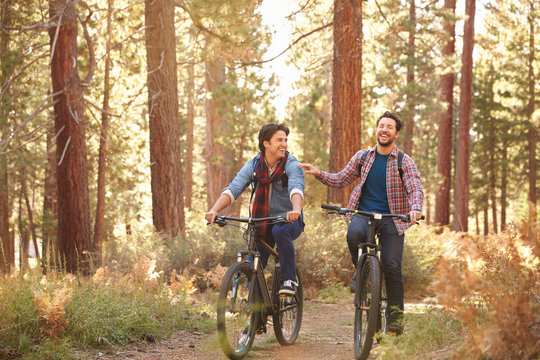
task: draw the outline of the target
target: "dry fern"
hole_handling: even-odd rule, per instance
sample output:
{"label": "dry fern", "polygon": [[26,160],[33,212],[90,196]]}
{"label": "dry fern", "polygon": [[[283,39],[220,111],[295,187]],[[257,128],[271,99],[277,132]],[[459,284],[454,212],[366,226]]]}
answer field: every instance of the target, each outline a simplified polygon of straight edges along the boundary
{"label": "dry fern", "polygon": [[65,316],[65,307],[72,297],[72,290],[66,287],[55,290],[52,300],[49,291],[43,291],[35,292],[33,301],[40,315],[41,322],[40,325],[40,334],[41,338],[50,338],[57,339],[58,337],[64,330],[68,320]]}

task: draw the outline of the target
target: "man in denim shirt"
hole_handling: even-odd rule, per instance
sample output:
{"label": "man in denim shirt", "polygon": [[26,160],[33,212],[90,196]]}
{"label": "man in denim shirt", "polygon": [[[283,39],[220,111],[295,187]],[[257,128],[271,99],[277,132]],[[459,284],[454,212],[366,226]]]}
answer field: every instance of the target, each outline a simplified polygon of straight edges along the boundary
{"label": "man in denim shirt", "polygon": [[[257,228],[257,234],[268,244],[273,247],[277,244],[281,269],[280,277],[281,285],[280,294],[291,295],[295,293],[296,281],[294,240],[299,237],[303,229],[303,221],[302,210],[304,199],[304,177],[303,170],[297,167],[300,162],[287,152],[287,136],[290,130],[282,124],[266,124],[259,130],[259,148],[261,152],[254,158],[248,161],[238,173],[234,180],[223,191],[221,195],[212,207],[204,216],[212,224],[219,212],[234,202],[254,180],[256,184],[253,205],[252,217],[282,216],[293,223],[277,226],[269,226]],[[263,268],[267,263],[269,255],[264,248],[259,247]]]}
{"label": "man in denim shirt", "polygon": [[[399,151],[394,141],[399,137],[402,122],[398,115],[390,112],[386,112],[377,119],[376,135],[378,144],[370,149],[358,151],[350,160],[343,170],[334,174],[322,171],[310,164],[300,164],[307,174],[311,174],[324,184],[331,187],[344,187],[359,178],[359,183],[353,190],[347,208],[384,214],[410,214],[411,223],[403,223],[389,219],[375,220],[376,231],[380,233],[381,257],[390,311],[388,321],[388,331],[399,335],[403,331],[400,321],[404,307],[404,288],[402,272],[402,260],[404,241],[404,231],[421,218],[424,197],[419,172],[413,160],[407,154],[403,155],[401,168],[402,176],[398,167]],[[368,219],[365,215],[356,214],[345,218],[348,224],[347,240],[352,262],[356,266],[358,255],[358,243],[367,241],[368,227]],[[353,291],[356,283],[354,276],[351,282],[351,291]]]}

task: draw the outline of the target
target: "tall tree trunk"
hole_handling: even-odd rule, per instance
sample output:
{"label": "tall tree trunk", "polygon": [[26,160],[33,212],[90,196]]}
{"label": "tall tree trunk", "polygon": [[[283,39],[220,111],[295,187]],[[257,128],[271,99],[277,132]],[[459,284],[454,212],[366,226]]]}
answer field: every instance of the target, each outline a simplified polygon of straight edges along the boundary
{"label": "tall tree trunk", "polygon": [[468,232],[469,202],[469,192],[470,176],[469,172],[470,156],[470,137],[469,133],[471,125],[472,83],[473,66],[474,28],[475,6],[475,0],[466,0],[466,12],[467,18],[465,22],[462,61],[462,67],[460,105],[456,158],[456,169],[455,180],[454,203],[453,230]]}
{"label": "tall tree trunk", "polygon": [[150,136],[151,180],[153,215],[153,223],[156,231],[168,233],[172,236],[183,235],[185,230],[184,208],[183,201],[183,184],[181,166],[180,126],[178,118],[178,98],[175,41],[174,12],[175,8],[173,0],[145,0],[145,12],[147,63],[148,69],[147,78],[149,102]]}
{"label": "tall tree trunk", "polygon": [[[186,145],[186,158],[184,170],[185,174],[185,194],[184,192],[185,205],[187,209],[191,210],[192,206],[193,180],[193,161],[194,139],[194,129],[195,107],[195,89],[194,60],[191,60],[188,66],[188,78],[186,94],[187,96],[187,122]],[[194,38],[194,29],[190,29],[190,38]]]}
{"label": "tall tree trunk", "polygon": [[414,125],[415,103],[415,93],[416,93],[414,80],[415,78],[415,41],[416,19],[416,11],[415,0],[410,0],[409,13],[409,36],[408,41],[407,81],[406,104],[405,135],[404,152],[412,156],[413,146]]}
{"label": "tall tree trunk", "polygon": [[[10,210],[10,203],[8,187],[8,154],[0,154],[0,246],[0,273],[7,273],[14,265],[15,256],[13,239],[10,235],[10,227],[9,220],[11,215]],[[11,64],[13,63],[9,58],[10,37],[8,31],[0,31],[0,85],[5,83],[11,71]],[[0,99],[0,132],[1,140],[5,140],[9,131],[8,113],[10,108],[9,91]],[[9,2],[0,2],[0,22],[5,26],[11,26],[11,22],[12,10]]]}
{"label": "tall tree trunk", "polygon": [[[528,18],[530,32],[529,35],[529,56],[528,60],[529,70],[528,74],[529,86],[529,99],[528,108],[529,130],[529,192],[528,196],[529,206],[529,221],[531,225],[536,222],[537,214],[536,204],[537,198],[537,194],[536,183],[537,179],[536,162],[536,138],[537,126],[534,125],[533,116],[535,109],[535,75],[534,70],[535,50],[535,22],[534,16],[535,12],[534,5],[534,1],[529,1],[530,5],[530,12]],[[533,226],[531,226],[530,237],[536,237]]]}
{"label": "tall tree trunk", "polygon": [[31,232],[34,249],[35,254],[38,261],[39,263],[40,258],[40,254],[37,239],[37,235],[35,225],[33,218],[33,212],[28,195],[28,191],[26,186],[26,182],[23,182],[23,192],[26,208],[29,224],[30,232]]}
{"label": "tall tree trunk", "polygon": [[[443,226],[449,225],[450,213],[451,163],[452,156],[453,110],[453,101],[454,73],[449,72],[442,75],[440,81],[440,89],[439,98],[446,108],[439,116],[439,126],[437,154],[437,172],[442,180],[436,193],[435,216],[435,223]],[[449,56],[454,54],[455,32],[455,24],[453,21],[444,26],[449,39],[443,49],[443,56]],[[454,14],[456,6],[456,0],[445,0],[445,8],[449,10]]]}
{"label": "tall tree trunk", "polygon": [[107,19],[107,31],[105,67],[103,103],[102,121],[100,135],[100,141],[98,161],[97,195],[96,214],[94,228],[93,251],[93,260],[98,268],[102,263],[102,247],[104,231],[105,206],[107,158],[107,145],[109,122],[109,113],[110,108],[109,103],[111,83],[110,85],[111,47],[111,40],[112,34],[111,25],[111,21],[113,6],[113,0],[108,0]]}
{"label": "tall tree trunk", "polygon": [[29,236],[29,232],[23,221],[23,210],[22,203],[24,195],[26,177],[23,169],[21,180],[21,186],[19,195],[18,208],[18,213],[19,239],[19,265],[21,271],[25,271],[29,268],[28,263]]}
{"label": "tall tree trunk", "polygon": [[83,273],[89,273],[89,253],[91,249],[89,205],[88,175],[86,153],[84,112],[82,86],[77,69],[77,17],[74,2],[66,0],[50,0],[50,23],[54,25],[49,28],[52,55],[51,69],[53,92],[60,94],[55,96],[56,103],[54,104],[56,140],[57,182],[58,190],[58,228],[57,247],[67,271],[74,273],[79,270]]}
{"label": "tall tree trunk", "polygon": [[489,212],[488,209],[487,198],[486,198],[483,206],[484,230],[484,235],[488,235],[489,233],[489,221],[488,216]]}
{"label": "tall tree trunk", "polygon": [[[334,0],[334,24],[333,37],[334,41],[333,58],[333,80],[332,103],[331,138],[329,165],[329,172],[338,172],[345,166],[351,157],[361,146],[362,69],[362,0]],[[328,188],[328,202],[346,205],[353,185],[343,189]]]}
{"label": "tall tree trunk", "polygon": [[[225,64],[221,59],[215,58],[206,61],[206,90],[208,95],[206,99],[206,141],[205,145],[206,153],[206,175],[207,205],[209,209],[221,195],[223,187],[230,181],[226,165],[226,161],[232,159],[227,154],[226,146],[220,142],[220,138],[226,133],[226,120],[222,113],[220,113],[220,100],[215,98],[215,93],[225,82]],[[222,213],[227,214],[230,212],[230,207]]]}
{"label": "tall tree trunk", "polygon": [[56,150],[53,139],[55,135],[55,127],[53,122],[47,127],[47,162],[44,186],[43,213],[42,226],[42,253],[43,271],[45,272],[50,268],[58,265],[55,260],[56,256],[55,241],[57,230],[58,201],[57,196],[57,179]]}
{"label": "tall tree trunk", "polygon": [[[507,172],[502,170],[501,179],[501,232],[506,229],[506,219],[507,197]],[[506,165],[508,162],[507,141],[503,141],[502,148],[502,156],[501,163],[503,164],[503,168],[506,168]]]}

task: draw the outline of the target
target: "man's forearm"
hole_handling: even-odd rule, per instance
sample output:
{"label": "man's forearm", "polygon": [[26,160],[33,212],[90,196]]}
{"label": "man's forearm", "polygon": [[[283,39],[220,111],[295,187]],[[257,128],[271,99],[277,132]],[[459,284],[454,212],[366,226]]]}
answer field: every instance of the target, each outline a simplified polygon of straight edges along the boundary
{"label": "man's forearm", "polygon": [[293,194],[291,198],[291,202],[293,207],[293,211],[302,211],[303,204],[304,202],[303,198],[300,194],[296,193],[294,194]]}

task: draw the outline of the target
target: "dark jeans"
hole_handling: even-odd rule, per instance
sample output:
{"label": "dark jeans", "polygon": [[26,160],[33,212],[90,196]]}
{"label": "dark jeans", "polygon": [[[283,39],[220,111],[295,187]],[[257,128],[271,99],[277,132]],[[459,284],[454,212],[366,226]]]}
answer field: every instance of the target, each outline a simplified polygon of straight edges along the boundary
{"label": "dark jeans", "polygon": [[[301,216],[299,219],[290,224],[276,225],[272,225],[271,234],[269,232],[265,241],[272,249],[277,243],[277,249],[281,266],[280,281],[291,280],[296,281],[295,262],[295,251],[293,241],[299,237],[303,229],[303,221]],[[258,249],[261,255],[261,263],[264,269],[267,265],[269,254],[261,245]]]}
{"label": "dark jeans", "polygon": [[[392,323],[398,319],[404,308],[404,288],[402,272],[402,259],[404,243],[404,234],[398,235],[393,219],[383,219],[379,220],[375,220],[375,231],[380,234],[381,258],[388,300],[388,306],[391,311],[390,316],[389,322]],[[353,264],[356,266],[358,258],[358,243],[367,241],[368,233],[368,217],[363,215],[355,214],[352,218],[348,228],[347,237],[347,241]],[[392,311],[399,308],[399,311]]]}

